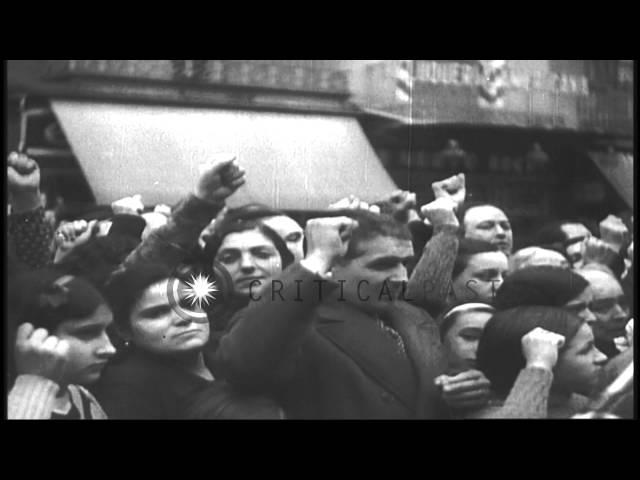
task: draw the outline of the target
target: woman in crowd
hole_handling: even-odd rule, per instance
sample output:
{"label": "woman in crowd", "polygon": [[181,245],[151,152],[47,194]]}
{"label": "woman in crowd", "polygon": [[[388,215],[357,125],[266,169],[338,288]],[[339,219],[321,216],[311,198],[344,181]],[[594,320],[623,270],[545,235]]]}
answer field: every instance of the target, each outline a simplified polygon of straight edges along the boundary
{"label": "woman in crowd", "polygon": [[576,314],[589,325],[596,321],[594,313],[590,310],[593,294],[588,282],[576,272],[565,268],[549,266],[538,266],[524,268],[513,273],[508,276],[497,293],[493,304],[497,310],[504,310],[519,306],[545,306],[562,308]]}
{"label": "woman in crowd", "polygon": [[84,279],[53,269],[46,269],[24,274],[12,282],[10,293],[9,327],[15,339],[13,359],[14,363],[9,370],[12,387],[8,397],[8,419],[105,419],[106,415],[96,400],[86,388],[97,381],[107,363],[116,352],[106,332],[113,319],[111,310],[97,289]]}
{"label": "woman in crowd", "polygon": [[580,317],[563,309],[548,307],[519,307],[496,313],[487,323],[478,347],[477,358],[478,366],[490,381],[493,394],[488,406],[471,414],[470,418],[569,418],[588,406],[588,397],[597,392],[606,358],[595,346],[592,331]]}
{"label": "woman in crowd", "polygon": [[216,233],[208,239],[205,249],[205,264],[211,265],[215,262],[222,266],[229,275],[231,285],[230,294],[230,299],[225,306],[225,313],[220,317],[211,320],[224,329],[226,320],[238,310],[245,307],[252,298],[257,298],[261,289],[269,285],[273,277],[280,273],[293,262],[294,258],[283,239],[273,230],[264,224],[258,219],[248,219],[236,218],[232,221],[225,221],[216,228]]}
{"label": "woman in crowd", "polygon": [[440,328],[440,334],[447,362],[447,373],[436,378],[436,383],[441,389],[443,397],[447,403],[452,417],[457,418],[463,416],[468,409],[476,409],[488,399],[490,392],[490,383],[484,374],[476,368],[476,358],[478,343],[485,325],[495,311],[490,305],[482,303],[465,303],[451,308],[444,314],[439,322]]}
{"label": "woman in crowd", "polygon": [[198,302],[190,303],[185,296],[187,285],[173,276],[166,266],[155,264],[141,264],[116,273],[107,286],[107,295],[114,307],[114,319],[118,333],[124,340],[125,350],[105,371],[103,377],[96,386],[95,393],[110,418],[141,419],[194,419],[283,418],[282,411],[269,400],[245,395],[233,390],[224,380],[216,379],[204,362],[203,349],[209,338],[209,322]]}
{"label": "woman in crowd", "polygon": [[494,245],[481,240],[471,239],[461,239],[458,252],[453,268],[452,275],[451,293],[449,300],[450,305],[466,302],[492,303],[497,292],[500,288],[508,271],[508,257]]}
{"label": "woman in crowd", "polygon": [[447,357],[448,363],[448,373],[453,374],[476,368],[476,358],[478,343],[483,331],[484,327],[495,311],[492,306],[482,303],[465,303],[449,309],[444,315],[440,323],[440,334]]}

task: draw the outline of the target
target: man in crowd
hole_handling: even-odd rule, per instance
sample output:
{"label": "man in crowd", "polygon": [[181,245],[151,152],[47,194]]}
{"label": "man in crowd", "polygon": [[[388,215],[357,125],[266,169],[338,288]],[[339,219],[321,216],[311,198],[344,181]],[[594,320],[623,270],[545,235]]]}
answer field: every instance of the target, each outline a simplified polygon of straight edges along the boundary
{"label": "man in crowd", "polygon": [[592,325],[596,347],[610,358],[616,356],[619,352],[615,344],[614,340],[618,338],[624,338],[626,334],[625,329],[626,325],[629,320],[629,307],[621,285],[611,273],[599,267],[587,266],[579,270],[580,275],[588,281],[591,287],[593,295],[590,308],[596,317],[596,321]]}
{"label": "man in crowd", "polygon": [[510,222],[504,211],[492,204],[468,204],[459,212],[459,216],[463,230],[463,237],[468,238],[482,240],[491,243],[508,256],[511,255],[513,247],[513,234]]}
{"label": "man in crowd", "polygon": [[446,371],[437,326],[427,313],[400,299],[402,284],[408,280],[405,264],[413,254],[410,234],[405,226],[388,217],[362,211],[351,211],[340,217],[312,219],[308,222],[306,232],[308,250],[305,259],[286,270],[277,280],[282,288],[275,292],[262,291],[261,299],[236,315],[228,332],[221,340],[217,353],[217,364],[229,380],[245,388],[270,392],[280,399],[289,418],[440,418],[443,414],[440,396],[434,383],[435,378]]}

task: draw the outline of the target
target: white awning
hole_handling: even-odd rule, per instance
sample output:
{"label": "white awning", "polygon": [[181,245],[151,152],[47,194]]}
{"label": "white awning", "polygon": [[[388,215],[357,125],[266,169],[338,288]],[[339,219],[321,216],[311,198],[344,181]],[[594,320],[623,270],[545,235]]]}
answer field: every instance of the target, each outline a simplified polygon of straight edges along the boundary
{"label": "white awning", "polygon": [[634,208],[633,195],[634,182],[633,161],[633,155],[616,152],[590,152],[589,156],[604,176],[632,210]]}
{"label": "white awning", "polygon": [[227,202],[231,207],[250,202],[260,202],[277,208],[306,210],[326,208],[329,204],[352,193],[369,202],[379,200],[397,187],[378,159],[356,119],[350,117],[138,105],[56,100],[51,102],[54,110],[99,204],[109,204],[116,199],[140,193],[146,206],[161,203],[173,204],[194,188],[201,164],[229,153],[237,155],[239,164],[247,170],[247,183]]}

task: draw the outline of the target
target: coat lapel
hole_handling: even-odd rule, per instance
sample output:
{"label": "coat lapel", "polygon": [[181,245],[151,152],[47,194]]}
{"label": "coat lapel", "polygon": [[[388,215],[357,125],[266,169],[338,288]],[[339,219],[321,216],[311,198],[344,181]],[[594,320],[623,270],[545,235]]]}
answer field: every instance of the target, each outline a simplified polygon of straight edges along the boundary
{"label": "coat lapel", "polygon": [[396,343],[390,335],[380,329],[375,318],[343,302],[320,305],[316,312],[318,319],[316,330],[352,359],[366,374],[374,379],[387,390],[393,393],[400,402],[410,409],[414,409],[417,386],[416,378],[412,369],[411,362],[400,352]]}
{"label": "coat lapel", "polygon": [[410,305],[405,302],[394,302],[387,311],[387,317],[389,321],[402,337],[419,385],[416,399],[415,410],[417,418],[428,418],[439,414],[441,406],[440,394],[434,384],[434,379],[445,371],[446,366],[438,328],[434,320],[424,311]]}

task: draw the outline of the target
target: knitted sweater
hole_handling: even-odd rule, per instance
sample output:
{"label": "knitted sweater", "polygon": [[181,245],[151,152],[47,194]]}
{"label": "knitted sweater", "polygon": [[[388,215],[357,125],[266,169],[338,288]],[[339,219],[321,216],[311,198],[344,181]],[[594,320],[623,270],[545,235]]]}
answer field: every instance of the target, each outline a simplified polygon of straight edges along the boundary
{"label": "knitted sweater", "polygon": [[558,418],[568,418],[584,409],[588,403],[588,398],[575,394],[568,398],[550,396],[550,391],[553,380],[553,373],[547,370],[538,368],[526,368],[521,370],[509,394],[506,399],[495,396],[486,407],[471,413],[465,418],[488,419],[535,419]]}
{"label": "knitted sweater", "polygon": [[8,231],[14,251],[10,252],[25,266],[32,269],[42,268],[50,262],[52,257],[51,246],[54,233],[54,229],[50,222],[46,221],[44,208],[41,206],[33,210],[22,213],[13,213],[8,216]]}
{"label": "knitted sweater", "polygon": [[407,286],[406,299],[415,305],[426,310],[435,319],[445,308],[450,287],[453,268],[458,251],[459,240],[457,234],[459,228],[451,226],[441,226],[434,229],[433,236],[424,247],[421,257],[412,273]]}
{"label": "knitted sweater", "polygon": [[[8,396],[8,419],[42,420],[54,418],[60,418],[64,416],[55,412],[56,398],[60,391],[60,386],[51,380],[36,375],[19,375]],[[71,408],[76,410],[80,419],[106,419],[107,417],[95,398],[83,387],[76,385],[68,385],[68,391]]]}

